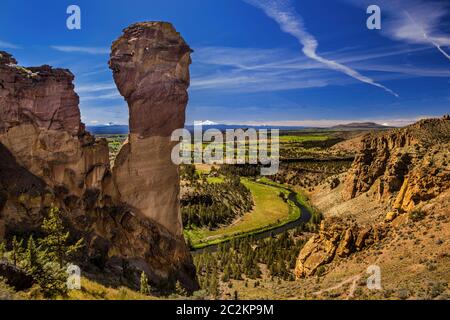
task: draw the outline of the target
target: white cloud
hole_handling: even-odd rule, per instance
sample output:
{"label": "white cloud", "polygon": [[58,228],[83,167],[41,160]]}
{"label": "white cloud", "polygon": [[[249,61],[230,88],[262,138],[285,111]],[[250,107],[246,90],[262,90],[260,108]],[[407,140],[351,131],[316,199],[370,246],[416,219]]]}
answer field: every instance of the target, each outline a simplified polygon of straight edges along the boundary
{"label": "white cloud", "polygon": [[106,47],[91,47],[71,46],[51,46],[52,49],[63,52],[70,53],[82,53],[98,55],[99,54],[101,55],[110,53],[110,49]]}
{"label": "white cloud", "polygon": [[86,93],[103,91],[116,89],[116,85],[113,83],[92,83],[90,84],[86,84],[78,86],[77,85],[75,89],[77,93]]}
{"label": "white cloud", "polygon": [[302,19],[300,15],[297,14],[289,1],[273,0],[243,0],[248,3],[264,11],[266,15],[275,20],[283,31],[295,37],[303,47],[303,53],[311,59],[323,64],[329,68],[336,71],[341,72],[351,77],[360,81],[383,89],[394,96],[398,97],[397,93],[368,77],[361,74],[357,71],[337,62],[333,60],[327,59],[317,54],[318,42],[311,34],[307,32]]}
{"label": "white cloud", "polygon": [[280,74],[275,72],[273,73],[265,72],[249,74],[244,74],[235,70],[224,73],[218,73],[201,77],[193,77],[191,84],[192,90],[218,89],[223,91],[244,92],[278,91],[285,90],[324,87],[330,83],[319,71],[306,73],[300,76],[289,73],[284,73]]}
{"label": "white cloud", "polygon": [[[442,47],[450,47],[450,35],[444,34],[440,29],[441,25],[450,16],[449,6],[442,1],[406,0],[380,0],[376,3],[380,6],[382,12],[383,20],[382,30],[383,34],[395,40],[401,41],[413,44],[421,44],[435,47],[445,58],[450,59],[449,55]],[[373,1],[365,0],[348,0],[356,5],[363,6],[369,5]]]}
{"label": "white cloud", "polygon": [[1,41],[0,39],[0,48],[13,49],[17,49],[21,48],[19,46],[9,42]]}
{"label": "white cloud", "polygon": [[81,101],[86,102],[84,101],[103,100],[113,100],[123,98],[117,90],[114,91],[111,91],[107,93],[98,95],[86,96],[81,95],[80,98]]}
{"label": "white cloud", "polygon": [[[252,92],[261,92],[324,87],[331,85],[347,85],[356,82],[353,78],[348,77],[344,78],[323,64],[303,56],[299,56],[297,52],[285,49],[218,47],[201,47],[194,48],[191,90],[213,90],[254,93]],[[450,77],[450,70],[433,67],[416,67],[404,64],[402,58],[406,54],[420,54],[431,48],[424,46],[397,45],[372,49],[350,48],[345,48],[332,52],[323,52],[325,58],[333,56],[335,60],[361,70],[377,72],[377,81],[383,81],[408,78],[423,77]],[[394,62],[388,63],[387,59]]]}

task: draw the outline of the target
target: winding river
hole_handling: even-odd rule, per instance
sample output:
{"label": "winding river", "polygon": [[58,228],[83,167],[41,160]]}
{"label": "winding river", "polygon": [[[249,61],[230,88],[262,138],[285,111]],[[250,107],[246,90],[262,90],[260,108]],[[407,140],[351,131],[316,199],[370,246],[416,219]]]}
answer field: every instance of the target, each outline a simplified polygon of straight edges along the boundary
{"label": "winding river", "polygon": [[[311,218],[311,213],[303,204],[298,201],[296,197],[296,193],[290,190],[290,194],[288,195],[288,199],[294,203],[299,209],[301,213],[300,217],[296,220],[270,230],[263,231],[252,235],[254,239],[260,240],[269,237],[280,234],[286,231],[297,227],[303,224],[308,222]],[[192,254],[200,254],[206,252],[211,253],[217,251],[219,244],[213,244],[203,248],[190,250]],[[228,240],[221,243],[231,241]]]}

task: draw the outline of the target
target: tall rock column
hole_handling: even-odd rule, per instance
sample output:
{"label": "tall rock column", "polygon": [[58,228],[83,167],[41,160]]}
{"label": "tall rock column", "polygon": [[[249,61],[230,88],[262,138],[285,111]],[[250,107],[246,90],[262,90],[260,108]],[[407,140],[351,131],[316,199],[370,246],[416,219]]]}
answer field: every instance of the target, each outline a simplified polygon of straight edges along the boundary
{"label": "tall rock column", "polygon": [[113,72],[114,79],[121,94],[127,101],[129,108],[129,120],[130,132],[128,140],[122,147],[113,165],[113,176],[120,199],[132,208],[135,212],[160,224],[166,228],[173,234],[178,236],[182,234],[179,199],[179,178],[178,167],[171,161],[171,152],[176,143],[169,140],[174,129],[184,128],[186,105],[188,101],[189,71],[191,49],[170,23],[160,22],[146,22],[135,24],[125,29],[123,35],[113,43],[109,65]]}

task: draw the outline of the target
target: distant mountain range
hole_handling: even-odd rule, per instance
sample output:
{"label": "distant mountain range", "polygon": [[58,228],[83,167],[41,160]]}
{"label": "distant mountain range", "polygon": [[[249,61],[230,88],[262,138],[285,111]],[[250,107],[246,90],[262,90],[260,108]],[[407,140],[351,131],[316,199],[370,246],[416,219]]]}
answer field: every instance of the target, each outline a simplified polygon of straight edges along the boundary
{"label": "distant mountain range", "polygon": [[[220,124],[209,121],[205,121],[201,123],[203,131],[210,129],[217,129],[221,131],[228,129],[245,129],[249,128],[258,129],[265,129],[269,130],[274,129],[278,129],[282,131],[311,130],[318,131],[324,131],[335,130],[339,131],[354,130],[380,130],[392,128],[388,126],[382,125],[372,122],[367,122],[353,123],[338,125],[326,128],[298,126],[283,126],[261,125],[243,125],[235,124],[237,125]],[[129,130],[128,125],[96,125],[94,126],[87,126],[88,131],[93,134],[128,134]],[[184,128],[192,132],[196,126],[193,125],[188,125]]]}
{"label": "distant mountain range", "polygon": [[334,130],[355,130],[362,129],[360,130],[381,129],[386,129],[393,128],[395,127],[385,125],[381,125],[373,122],[354,122],[356,123],[351,123],[338,125],[330,127],[329,129]]}
{"label": "distant mountain range", "polygon": [[90,133],[99,135],[100,134],[128,134],[129,132],[129,126],[127,125],[97,125],[93,126],[87,126],[87,129]]}

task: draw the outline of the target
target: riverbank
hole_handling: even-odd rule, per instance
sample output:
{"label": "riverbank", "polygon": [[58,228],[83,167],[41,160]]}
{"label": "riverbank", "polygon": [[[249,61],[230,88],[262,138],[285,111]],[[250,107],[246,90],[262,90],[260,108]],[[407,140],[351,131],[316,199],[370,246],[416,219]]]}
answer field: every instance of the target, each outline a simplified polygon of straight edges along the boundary
{"label": "riverbank", "polygon": [[[251,192],[255,192],[255,186],[272,189],[273,188],[278,193],[283,193],[285,198],[283,202],[281,195],[277,194],[280,200],[288,206],[288,213],[286,218],[282,220],[278,220],[273,223],[257,228],[242,231],[228,233],[224,232],[216,238],[204,238],[204,240],[196,243],[191,242],[192,252],[195,254],[205,252],[214,252],[217,248],[219,244],[230,241],[233,239],[251,236],[257,239],[261,239],[282,233],[286,231],[297,227],[305,223],[309,222],[313,214],[310,206],[306,203],[306,199],[296,192],[284,186],[275,183],[264,178],[256,181],[243,178],[243,183],[250,187]],[[258,201],[255,205],[264,206],[264,204]],[[254,211],[247,214],[252,215]],[[193,234],[191,232],[188,236]]]}

